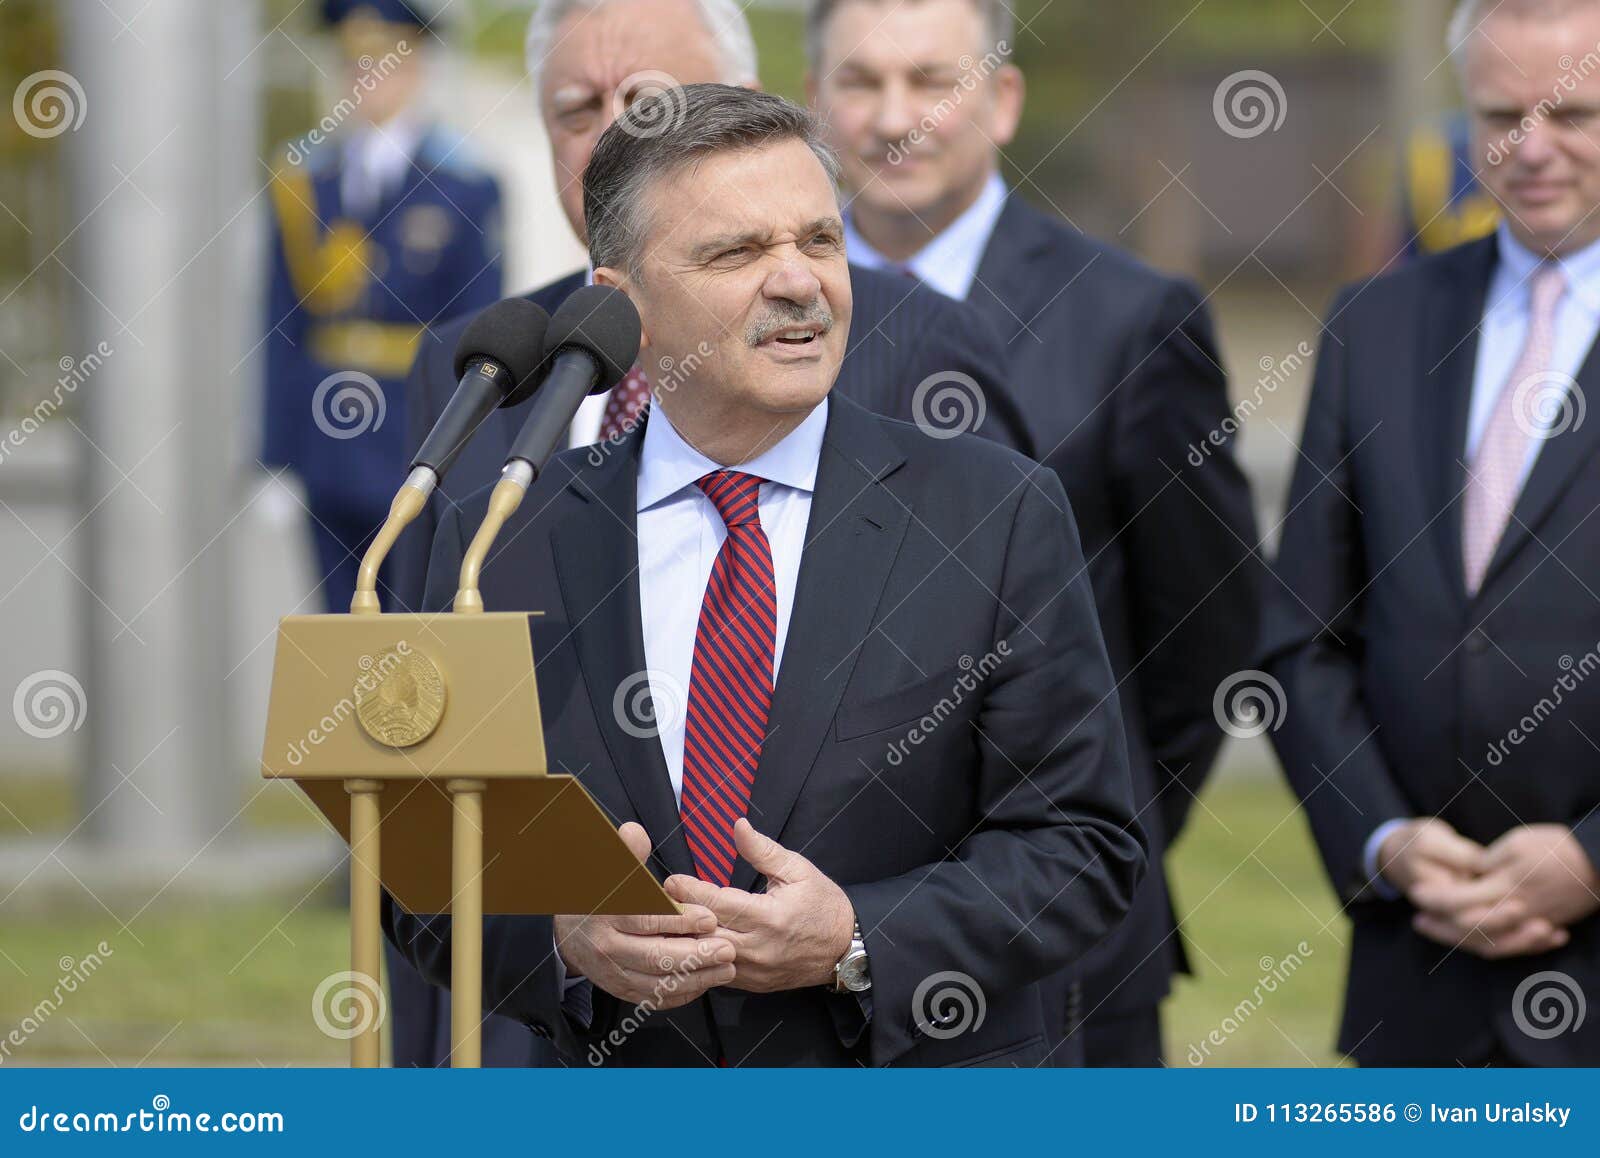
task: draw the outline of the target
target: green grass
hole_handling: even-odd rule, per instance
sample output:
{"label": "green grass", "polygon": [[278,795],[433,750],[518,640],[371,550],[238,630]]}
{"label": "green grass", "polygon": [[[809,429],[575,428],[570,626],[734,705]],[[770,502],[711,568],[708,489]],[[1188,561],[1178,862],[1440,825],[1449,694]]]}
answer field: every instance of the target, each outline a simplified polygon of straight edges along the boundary
{"label": "green grass", "polygon": [[[0,1055],[0,1065],[97,1064],[342,1064],[348,1047],[317,1030],[310,1007],[319,981],[347,966],[348,923],[336,896],[267,897],[238,902],[164,901],[134,918],[125,932],[99,907],[10,905],[0,917],[0,1044],[103,939],[111,950],[92,977],[67,994],[22,1045]],[[1331,1050],[1347,930],[1312,853],[1304,822],[1279,779],[1224,773],[1207,791],[1170,863],[1196,977],[1181,979],[1166,1010],[1169,1063],[1191,1065],[1191,1046],[1206,1050],[1205,1065],[1328,1065],[1338,1060]],[[72,814],[71,793],[60,786],[6,778],[1,784],[0,832],[65,830]],[[262,828],[309,823],[299,802],[262,794],[248,814]],[[1303,965],[1231,1023],[1260,980],[1298,952]],[[1225,1039],[1220,1046],[1206,1043],[1213,1029]]]}

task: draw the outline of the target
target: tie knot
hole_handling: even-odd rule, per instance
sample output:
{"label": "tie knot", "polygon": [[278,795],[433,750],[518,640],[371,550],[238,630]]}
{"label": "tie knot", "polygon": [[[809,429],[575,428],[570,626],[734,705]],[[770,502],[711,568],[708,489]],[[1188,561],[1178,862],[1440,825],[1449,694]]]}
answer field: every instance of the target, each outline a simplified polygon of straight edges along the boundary
{"label": "tie knot", "polygon": [[736,471],[719,471],[705,475],[696,483],[716,507],[729,531],[737,526],[754,524],[759,526],[759,486],[763,480],[758,476]]}
{"label": "tie knot", "polygon": [[1559,263],[1547,260],[1538,267],[1532,276],[1530,290],[1531,312],[1535,317],[1551,317],[1567,287],[1567,279]]}

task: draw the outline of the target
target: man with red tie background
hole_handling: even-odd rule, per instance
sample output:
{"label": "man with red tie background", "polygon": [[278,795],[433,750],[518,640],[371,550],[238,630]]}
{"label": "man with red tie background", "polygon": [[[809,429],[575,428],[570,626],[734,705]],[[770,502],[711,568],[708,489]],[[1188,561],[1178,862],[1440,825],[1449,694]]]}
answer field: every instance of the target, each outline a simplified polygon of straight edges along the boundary
{"label": "man with red tie background", "polygon": [[[646,368],[700,358],[692,374],[655,385],[657,402],[609,453],[569,450],[542,472],[483,577],[489,607],[541,609],[531,626],[551,769],[576,775],[683,909],[678,917],[491,917],[484,922],[485,1008],[527,1022],[573,1063],[629,1065],[1041,1064],[1058,1043],[1060,1026],[1044,1012],[1039,983],[1083,955],[1124,916],[1144,867],[1117,701],[1065,495],[1051,471],[970,434],[950,438],[873,414],[833,392],[853,317],[832,155],[808,112],[779,98],[725,85],[691,85],[644,101],[661,132],[638,136],[619,123],[602,135],[583,180],[595,281],[624,289],[641,313]],[[409,915],[387,905],[388,934],[435,984],[449,981],[449,918]],[[427,605],[449,600],[464,544],[485,508],[482,495],[447,515],[435,539]],[[649,687],[650,711],[629,712],[639,688]]]}
{"label": "man with red tie background", "polygon": [[1600,985],[1600,639],[1595,563],[1600,551],[1600,423],[1584,420],[1585,400],[1600,391],[1600,74],[1570,67],[1600,46],[1600,4],[1593,0],[1464,0],[1450,31],[1472,123],[1476,167],[1505,214],[1498,232],[1343,292],[1332,309],[1317,369],[1269,604],[1267,669],[1282,683],[1288,708],[1274,741],[1355,929],[1340,1046],[1364,1064],[1600,1064],[1600,1023],[1577,1012]]}

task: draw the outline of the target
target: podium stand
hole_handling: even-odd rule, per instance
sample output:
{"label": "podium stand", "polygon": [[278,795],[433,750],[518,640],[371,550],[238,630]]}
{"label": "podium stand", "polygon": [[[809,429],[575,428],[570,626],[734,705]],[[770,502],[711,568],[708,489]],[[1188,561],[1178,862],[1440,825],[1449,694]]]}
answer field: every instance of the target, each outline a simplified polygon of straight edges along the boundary
{"label": "podium stand", "polygon": [[[622,841],[608,819],[574,777],[547,773],[528,614],[519,613],[294,615],[280,621],[261,771],[266,778],[293,780],[351,847],[351,970],[376,986],[381,971],[380,885],[410,912],[452,914],[452,1065],[464,1068],[480,1065],[482,922],[485,914],[673,914],[678,908]],[[352,1066],[377,1067],[381,1054],[377,1019],[350,1040]]]}

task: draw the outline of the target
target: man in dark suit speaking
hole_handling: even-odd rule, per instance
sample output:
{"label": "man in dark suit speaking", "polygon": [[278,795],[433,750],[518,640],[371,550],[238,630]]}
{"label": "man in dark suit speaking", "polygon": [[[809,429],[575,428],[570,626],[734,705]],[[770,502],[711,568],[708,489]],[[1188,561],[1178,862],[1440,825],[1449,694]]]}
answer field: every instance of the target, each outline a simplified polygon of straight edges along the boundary
{"label": "man in dark suit speaking", "polygon": [[[1037,984],[1083,954],[1125,914],[1144,867],[1116,698],[1065,496],[1055,475],[1008,450],[970,436],[940,438],[832,395],[851,324],[852,302],[832,160],[809,113],[776,97],[722,85],[691,85],[661,97],[659,132],[635,135],[621,122],[601,136],[583,182],[596,282],[621,287],[640,309],[647,369],[700,355],[692,375],[652,383],[659,401],[609,453],[566,451],[540,476],[484,574],[483,597],[495,609],[534,608],[543,723],[553,769],[577,775],[684,909],[677,918],[499,917],[484,921],[485,1007],[528,1023],[575,1063],[683,1065],[1038,1064],[1055,1044]],[[448,918],[410,916],[390,907],[389,932],[431,981],[448,982]],[[451,512],[437,534],[426,602],[437,607],[453,593],[461,552],[484,506],[480,499]],[[652,709],[632,710],[647,685]]]}

